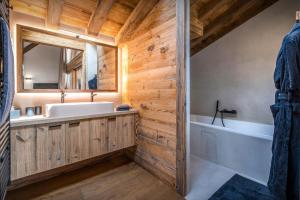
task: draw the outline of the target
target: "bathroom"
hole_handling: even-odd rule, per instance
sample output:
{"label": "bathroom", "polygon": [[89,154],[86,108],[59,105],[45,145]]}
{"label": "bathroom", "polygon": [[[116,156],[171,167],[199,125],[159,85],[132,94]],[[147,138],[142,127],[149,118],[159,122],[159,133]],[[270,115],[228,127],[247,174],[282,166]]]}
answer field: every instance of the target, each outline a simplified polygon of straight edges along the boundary
{"label": "bathroom", "polygon": [[[222,199],[239,200],[258,199],[300,200],[290,196],[290,190],[296,187],[297,176],[290,177],[296,170],[287,164],[287,156],[280,153],[292,150],[285,149],[272,152],[272,146],[279,148],[290,148],[288,144],[280,146],[277,138],[285,134],[281,127],[298,127],[290,125],[288,119],[283,117],[278,120],[277,113],[294,114],[288,108],[297,107],[293,90],[279,92],[280,102],[273,107],[273,116],[269,106],[274,104],[276,90],[273,79],[276,61],[284,36],[288,34],[297,19],[296,28],[300,23],[300,3],[296,0],[102,0],[1,0],[0,6],[0,200],[59,199],[85,200],[96,199],[119,200],[146,199],[153,200],[217,200]],[[279,183],[278,170],[282,168],[289,172],[289,181]],[[280,199],[274,190],[280,186]],[[277,65],[285,63],[280,56]],[[298,157],[297,149],[291,155]],[[282,177],[287,179],[287,173],[281,173]],[[280,128],[276,129],[277,124],[283,124]],[[292,163],[298,160],[290,158]],[[296,75],[297,71],[288,75]]]}
{"label": "bathroom", "polygon": [[205,39],[201,45],[191,43],[191,83],[190,97],[191,101],[190,110],[191,114],[190,139],[190,163],[191,189],[187,199],[208,199],[219,188],[236,174],[240,175],[263,185],[267,185],[270,171],[272,155],[272,145],[274,129],[272,113],[270,107],[274,102],[276,89],[274,84],[273,77],[277,57],[284,37],[291,29],[295,23],[295,9],[300,7],[299,1],[290,0],[286,1],[278,1],[244,23],[211,44],[205,44]]}
{"label": "bathroom", "polygon": [[176,17],[183,9],[176,10],[177,2],[173,0],[83,0],[17,0],[11,1],[5,0],[0,2],[0,12],[2,21],[1,32],[2,57],[3,61],[3,104],[1,112],[0,155],[0,199],[153,199],[183,199],[183,193],[176,192],[176,186],[181,187],[176,181],[176,97],[177,67],[176,58],[180,48],[176,46],[176,41],[178,29]]}

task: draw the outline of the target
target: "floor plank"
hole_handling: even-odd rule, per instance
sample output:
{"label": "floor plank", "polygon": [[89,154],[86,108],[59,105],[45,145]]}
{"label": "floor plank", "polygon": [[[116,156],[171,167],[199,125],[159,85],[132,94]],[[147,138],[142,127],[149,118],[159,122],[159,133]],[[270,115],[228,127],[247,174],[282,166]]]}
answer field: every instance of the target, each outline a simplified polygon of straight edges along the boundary
{"label": "floor plank", "polygon": [[14,190],[8,192],[6,200],[24,200],[28,199],[45,200],[120,200],[171,200],[181,200],[183,198],[170,188],[148,172],[126,158],[122,156],[115,159],[79,170],[45,181]]}

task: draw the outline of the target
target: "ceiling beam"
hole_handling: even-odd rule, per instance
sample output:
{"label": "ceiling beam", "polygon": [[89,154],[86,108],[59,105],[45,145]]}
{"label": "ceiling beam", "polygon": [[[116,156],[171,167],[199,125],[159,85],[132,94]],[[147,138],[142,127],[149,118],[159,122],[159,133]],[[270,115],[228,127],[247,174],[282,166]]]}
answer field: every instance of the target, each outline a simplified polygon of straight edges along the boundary
{"label": "ceiling beam", "polygon": [[197,16],[200,20],[201,19],[205,18],[212,9],[218,5],[221,1],[219,0],[211,0],[209,1],[202,6],[200,6],[196,12],[197,12]]}
{"label": "ceiling beam", "polygon": [[195,54],[229,32],[245,22],[259,13],[273,4],[279,0],[247,0],[241,5],[237,8],[235,12],[226,12],[226,14],[220,18],[216,19],[217,21],[208,26],[208,31],[205,30],[203,37],[197,39],[191,40],[191,55]]}
{"label": "ceiling beam", "polygon": [[219,24],[224,23],[224,18],[227,19],[227,16],[229,16],[241,9],[242,9],[244,5],[248,2],[250,1],[248,0],[238,0],[238,1],[231,5],[230,8],[220,15],[215,18],[215,19],[211,21],[205,26],[205,30],[207,33],[207,35],[211,34],[212,29],[218,25]]}
{"label": "ceiling beam", "polygon": [[119,32],[116,38],[117,43],[126,41],[130,39],[130,37],[135,31],[150,12],[152,10],[159,0],[140,0],[139,2],[132,12],[123,26]]}
{"label": "ceiling beam", "polygon": [[106,21],[109,13],[115,1],[116,0],[98,0],[97,3],[96,7],[94,11],[91,16],[89,21],[87,30],[88,34],[94,35],[98,35],[103,25]]}
{"label": "ceiling beam", "polygon": [[190,38],[193,39],[198,38],[203,36],[203,23],[196,17],[191,15],[190,24]]}
{"label": "ceiling beam", "polygon": [[190,38],[193,39],[203,36],[203,24],[198,18],[198,12],[199,8],[204,6],[205,5],[201,2],[203,1],[195,0],[191,0],[190,3]]}
{"label": "ceiling beam", "polygon": [[[211,23],[214,20],[220,16],[223,16],[226,11],[232,7],[237,3],[239,2],[242,4],[244,4],[250,1],[248,0],[221,0],[223,1],[218,1],[220,2],[216,5],[198,20],[202,21],[204,27],[205,27]],[[232,10],[232,13],[236,12],[238,10]]]}
{"label": "ceiling beam", "polygon": [[60,22],[60,18],[62,13],[64,2],[63,0],[49,0],[48,3],[47,15],[46,20],[46,27],[54,29],[58,29]]}
{"label": "ceiling beam", "polygon": [[39,43],[30,43],[30,44],[23,48],[23,54],[27,53],[29,51],[35,47],[39,45]]}

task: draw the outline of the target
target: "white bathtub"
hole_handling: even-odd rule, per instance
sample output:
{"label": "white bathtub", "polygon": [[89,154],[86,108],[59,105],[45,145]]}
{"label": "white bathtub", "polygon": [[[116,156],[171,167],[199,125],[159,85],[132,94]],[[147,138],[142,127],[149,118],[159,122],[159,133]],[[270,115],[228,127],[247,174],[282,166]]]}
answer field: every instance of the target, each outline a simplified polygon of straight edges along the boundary
{"label": "white bathtub", "polygon": [[221,120],[217,118],[214,125],[211,125],[212,117],[201,116],[197,115],[191,115],[191,154],[226,167],[230,168],[240,174],[255,180],[266,185],[268,178],[271,160],[271,150],[273,135],[273,126],[271,125],[224,119],[225,127],[222,127]]}

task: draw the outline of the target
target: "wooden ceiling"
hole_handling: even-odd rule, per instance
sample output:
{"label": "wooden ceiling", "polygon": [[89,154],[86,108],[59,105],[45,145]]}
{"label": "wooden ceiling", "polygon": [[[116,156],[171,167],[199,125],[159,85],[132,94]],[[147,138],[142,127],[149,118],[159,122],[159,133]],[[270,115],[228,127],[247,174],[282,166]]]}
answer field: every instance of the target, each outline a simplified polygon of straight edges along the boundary
{"label": "wooden ceiling", "polygon": [[11,0],[11,6],[13,7],[13,11],[43,19],[47,28],[67,30],[77,33],[85,34],[98,37],[102,35],[114,38],[118,41],[123,41],[132,31],[137,29],[141,22],[152,9],[159,0],[81,0]]}
{"label": "wooden ceiling", "polygon": [[191,0],[191,32],[190,36],[191,42],[191,55],[195,54],[209,45],[223,36],[243,23],[256,15],[268,7],[273,4],[279,0]]}
{"label": "wooden ceiling", "polygon": [[[107,36],[115,39],[116,43],[123,42],[130,39],[133,34],[146,16],[153,8],[159,0],[10,0],[14,12],[25,14],[44,20],[46,28],[59,29],[71,31],[76,33],[85,34],[98,37]],[[279,0],[191,0],[191,55],[195,54],[246,21],[274,3]]]}

